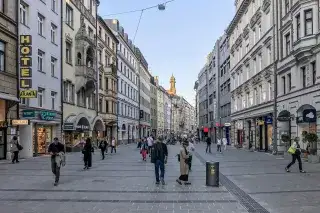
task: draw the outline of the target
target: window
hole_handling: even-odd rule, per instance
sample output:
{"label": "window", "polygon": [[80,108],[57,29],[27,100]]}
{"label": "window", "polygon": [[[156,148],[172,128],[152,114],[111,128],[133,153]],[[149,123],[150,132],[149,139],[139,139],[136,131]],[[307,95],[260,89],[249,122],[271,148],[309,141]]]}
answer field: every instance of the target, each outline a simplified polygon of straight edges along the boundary
{"label": "window", "polygon": [[44,94],[45,90],[42,88],[38,88],[38,107],[40,107],[40,108],[44,107]]}
{"label": "window", "polygon": [[42,15],[38,13],[38,34],[42,36],[44,36],[44,23],[45,19],[43,15],[42,17]]}
{"label": "window", "polygon": [[313,84],[316,84],[316,78],[317,80],[316,71],[316,62],[315,61],[311,63],[312,69],[312,76]]}
{"label": "window", "polygon": [[6,44],[4,42],[0,41],[0,71],[5,71],[5,50]]}
{"label": "window", "polygon": [[91,0],[89,2],[89,11],[92,12],[93,10],[93,1]]}
{"label": "window", "polygon": [[[21,105],[29,106],[29,100],[31,99],[25,98],[20,98],[20,101]],[[1,2],[1,1],[0,0],[0,2]]]}
{"label": "window", "polygon": [[72,43],[66,42],[66,63],[71,64],[72,64],[72,48],[71,44]]}
{"label": "window", "polygon": [[0,12],[4,12],[4,0],[0,0]]}
{"label": "window", "polygon": [[305,36],[312,35],[313,33],[313,17],[312,10],[306,10],[305,13]]}
{"label": "window", "polygon": [[257,72],[257,67],[256,64],[257,66],[257,61],[255,57],[253,60],[253,74],[254,76]]}
{"label": "window", "polygon": [[71,27],[73,27],[73,10],[67,3],[66,6],[66,21],[65,23]]}
{"label": "window", "polygon": [[271,51],[271,46],[268,46],[267,49],[267,65],[270,65],[271,63],[271,56],[272,58]]}
{"label": "window", "polygon": [[109,101],[107,101],[105,102],[106,106],[106,113],[109,113]]}
{"label": "window", "polygon": [[272,86],[271,81],[268,81],[268,100],[270,101],[272,98]]}
{"label": "window", "polygon": [[102,75],[100,73],[99,78],[99,89],[102,89]]}
{"label": "window", "polygon": [[51,7],[52,11],[56,12],[57,8],[57,0],[51,0]]}
{"label": "window", "polygon": [[[108,90],[109,88],[108,80],[110,79],[106,78],[105,79],[105,89]],[[122,82],[121,81],[121,83],[122,83]]]}
{"label": "window", "polygon": [[109,58],[106,54],[105,59],[105,66],[109,66],[110,65],[109,62]]}
{"label": "window", "polygon": [[306,75],[306,67],[301,67],[302,82],[302,88],[305,88],[307,83],[306,80],[307,80]]}
{"label": "window", "polygon": [[287,14],[289,12],[290,8],[289,0],[285,0],[285,14]]}
{"label": "window", "polygon": [[291,74],[290,72],[287,76],[288,80],[288,91],[292,90],[291,89]]}
{"label": "window", "polygon": [[209,104],[210,106],[213,102],[213,95],[210,95],[209,98]]}
{"label": "window", "polygon": [[57,93],[53,91],[51,91],[51,109],[54,110],[55,110],[55,105],[56,101],[55,101]]}
{"label": "window", "polygon": [[297,40],[300,38],[300,34],[301,26],[300,14],[299,13],[296,17],[296,22],[297,28],[296,32]]}
{"label": "window", "polygon": [[57,59],[56,59],[53,57],[51,57],[51,76],[53,77],[57,76],[55,74],[57,73],[55,72],[57,67],[56,68],[57,64]]}
{"label": "window", "polygon": [[286,78],[284,75],[282,78],[283,92],[283,94],[286,94]]}
{"label": "window", "polygon": [[39,50],[38,51],[38,63],[37,67],[38,71],[44,72],[44,59],[45,53],[43,51]]}
{"label": "window", "polygon": [[262,56],[260,53],[258,56],[258,64],[259,62],[258,68],[259,70],[257,71],[261,71],[262,69]]}
{"label": "window", "polygon": [[102,63],[102,51],[100,50],[98,50],[98,63]]}
{"label": "window", "polygon": [[290,33],[289,33],[285,35],[285,46],[286,44],[285,49],[286,53],[285,51],[285,56],[288,56],[290,54],[291,48]]}
{"label": "window", "polygon": [[56,27],[55,25],[51,23],[51,42],[55,44],[56,44],[57,29],[57,25]]}
{"label": "window", "polygon": [[259,104],[259,97],[258,93],[257,88],[254,88],[254,97],[255,101],[254,99],[256,105]]}
{"label": "window", "polygon": [[260,39],[262,34],[262,30],[261,25],[259,25],[258,30],[258,39]]}
{"label": "window", "polygon": [[[20,2],[20,23],[27,26],[28,22],[28,9],[29,9],[28,5],[23,2]],[[1,4],[0,7],[1,7],[2,4],[3,6],[3,2],[1,2],[3,0],[0,0],[0,4]]]}
{"label": "window", "polygon": [[102,98],[100,98],[99,101],[99,112],[102,112],[103,107],[102,104]]}
{"label": "window", "polygon": [[256,31],[257,30],[253,29],[253,44],[257,43],[256,42]]}
{"label": "window", "polygon": [[101,39],[102,37],[102,29],[99,25],[98,32],[98,34]]}
{"label": "window", "polygon": [[112,50],[115,51],[116,51],[116,47],[114,42],[112,42]]}

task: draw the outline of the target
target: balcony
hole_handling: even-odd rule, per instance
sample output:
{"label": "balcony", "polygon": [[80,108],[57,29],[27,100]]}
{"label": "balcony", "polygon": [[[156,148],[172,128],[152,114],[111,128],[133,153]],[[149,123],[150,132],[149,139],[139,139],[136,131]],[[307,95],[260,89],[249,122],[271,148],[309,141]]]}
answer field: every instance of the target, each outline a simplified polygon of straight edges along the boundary
{"label": "balcony", "polygon": [[91,11],[85,7],[81,0],[70,0],[81,13],[88,21],[89,19],[89,21],[94,27],[96,24],[96,20],[94,16],[93,16]]}
{"label": "balcony", "polygon": [[116,65],[112,64],[108,65],[107,65],[104,70],[105,70],[105,74],[111,74],[115,76],[117,76],[117,69]]}

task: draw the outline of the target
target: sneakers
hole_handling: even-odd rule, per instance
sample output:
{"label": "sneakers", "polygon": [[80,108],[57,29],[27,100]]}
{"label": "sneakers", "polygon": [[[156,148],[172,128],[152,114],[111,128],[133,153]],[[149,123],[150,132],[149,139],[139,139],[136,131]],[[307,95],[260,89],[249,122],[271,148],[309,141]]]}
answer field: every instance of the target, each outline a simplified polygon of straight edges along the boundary
{"label": "sneakers", "polygon": [[164,179],[161,179],[161,184],[164,185],[165,185],[165,183]]}
{"label": "sneakers", "polygon": [[160,183],[160,181],[156,181],[156,184],[159,185]]}
{"label": "sneakers", "polygon": [[300,170],[300,173],[306,173],[306,171],[302,170]]}
{"label": "sneakers", "polygon": [[182,184],[182,182],[178,179],[175,181],[180,184],[181,186]]}
{"label": "sneakers", "polygon": [[287,167],[285,168],[286,172],[290,172],[290,171]]}
{"label": "sneakers", "polygon": [[55,181],[54,186],[58,186],[58,182],[56,182]]}

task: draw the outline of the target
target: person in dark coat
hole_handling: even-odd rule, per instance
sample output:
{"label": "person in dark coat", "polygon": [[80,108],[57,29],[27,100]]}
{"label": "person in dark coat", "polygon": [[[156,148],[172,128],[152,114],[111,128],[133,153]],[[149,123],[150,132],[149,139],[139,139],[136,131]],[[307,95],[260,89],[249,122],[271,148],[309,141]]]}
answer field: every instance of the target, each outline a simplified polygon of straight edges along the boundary
{"label": "person in dark coat", "polygon": [[106,141],[105,140],[101,140],[99,144],[99,147],[101,151],[102,159],[103,161],[105,158],[105,152],[107,148],[107,144],[108,145]]}
{"label": "person in dark coat", "polygon": [[89,169],[92,165],[92,155],[93,149],[92,145],[91,140],[92,139],[88,138],[87,137],[86,142],[82,151],[82,152],[84,155],[84,167],[85,165],[84,169]]}

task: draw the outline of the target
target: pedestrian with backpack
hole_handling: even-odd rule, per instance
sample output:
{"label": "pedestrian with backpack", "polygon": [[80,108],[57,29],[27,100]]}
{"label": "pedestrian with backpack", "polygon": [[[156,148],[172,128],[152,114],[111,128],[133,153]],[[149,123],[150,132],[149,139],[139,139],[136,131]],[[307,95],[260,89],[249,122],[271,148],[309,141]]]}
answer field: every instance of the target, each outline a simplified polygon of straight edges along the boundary
{"label": "pedestrian with backpack", "polygon": [[[151,159],[151,163],[154,163],[155,167],[156,184],[159,185],[161,180],[162,185],[165,185],[164,177],[165,171],[165,165],[167,162],[168,152],[167,145],[165,144],[161,141],[157,141],[153,146],[152,150]],[[160,177],[159,174],[159,169],[160,171]]]}

